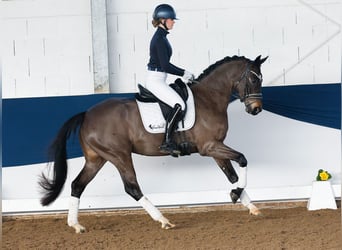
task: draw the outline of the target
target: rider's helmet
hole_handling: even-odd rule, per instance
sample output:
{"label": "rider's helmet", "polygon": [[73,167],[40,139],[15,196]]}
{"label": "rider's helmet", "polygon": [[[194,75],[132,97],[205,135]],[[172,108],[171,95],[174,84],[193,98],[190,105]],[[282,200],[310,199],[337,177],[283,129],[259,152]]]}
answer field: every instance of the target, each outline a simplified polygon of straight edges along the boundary
{"label": "rider's helmet", "polygon": [[152,16],[154,20],[159,20],[160,18],[167,19],[177,19],[175,9],[174,11],[173,7],[167,4],[159,4],[155,9]]}

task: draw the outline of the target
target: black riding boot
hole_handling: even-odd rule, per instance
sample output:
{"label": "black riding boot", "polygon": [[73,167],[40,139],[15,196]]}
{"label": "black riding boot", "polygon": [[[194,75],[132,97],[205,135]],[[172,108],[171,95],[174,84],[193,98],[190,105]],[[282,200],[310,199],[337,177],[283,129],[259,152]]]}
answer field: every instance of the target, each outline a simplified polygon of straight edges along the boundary
{"label": "black riding boot", "polygon": [[181,111],[181,106],[177,103],[169,115],[166,121],[164,142],[162,144],[159,148],[161,152],[171,154],[171,155],[176,157],[181,153],[176,144],[172,139],[174,133],[177,127],[179,120],[178,118]]}

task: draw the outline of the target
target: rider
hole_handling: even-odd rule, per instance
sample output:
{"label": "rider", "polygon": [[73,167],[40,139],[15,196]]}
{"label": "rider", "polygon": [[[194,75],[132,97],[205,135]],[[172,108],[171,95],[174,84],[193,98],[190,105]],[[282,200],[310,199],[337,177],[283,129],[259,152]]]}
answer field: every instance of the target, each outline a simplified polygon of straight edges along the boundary
{"label": "rider", "polygon": [[189,72],[170,63],[170,58],[172,54],[172,49],[167,37],[168,31],[172,29],[176,19],[176,14],[172,6],[165,4],[160,4],[154,9],[152,23],[155,28],[157,28],[150,42],[150,58],[148,64],[148,71],[147,75],[146,88],[150,91],[162,101],[173,108],[166,120],[164,143],[159,147],[162,152],[171,154],[172,155],[178,155],[180,152],[172,139],[173,134],[176,129],[180,114],[185,110],[185,104],[181,97],[166,83],[167,73],[179,76],[181,76],[185,82],[187,82],[194,79],[194,75]]}

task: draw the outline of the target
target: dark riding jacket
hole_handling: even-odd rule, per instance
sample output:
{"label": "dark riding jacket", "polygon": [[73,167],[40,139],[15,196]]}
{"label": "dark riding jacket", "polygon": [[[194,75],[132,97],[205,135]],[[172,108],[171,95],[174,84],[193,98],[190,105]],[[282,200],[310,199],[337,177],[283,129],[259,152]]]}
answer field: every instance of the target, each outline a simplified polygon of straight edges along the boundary
{"label": "dark riding jacket", "polygon": [[172,54],[172,48],[166,36],[169,32],[160,27],[158,27],[150,42],[150,59],[148,65],[147,65],[149,70],[156,71],[164,72],[175,75],[182,76],[184,75],[184,69],[178,67],[170,63],[170,59]]}

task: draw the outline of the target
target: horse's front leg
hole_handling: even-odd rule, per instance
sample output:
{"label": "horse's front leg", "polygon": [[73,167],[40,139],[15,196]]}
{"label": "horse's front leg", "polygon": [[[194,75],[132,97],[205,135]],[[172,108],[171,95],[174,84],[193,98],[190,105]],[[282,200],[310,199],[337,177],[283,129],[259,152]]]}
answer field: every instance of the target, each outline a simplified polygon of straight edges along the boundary
{"label": "horse's front leg", "polygon": [[[244,206],[248,208],[251,214],[255,215],[259,215],[261,213],[258,209],[251,201],[246,191],[244,190],[247,184],[247,161],[244,155],[236,150],[232,149],[220,142],[211,142],[206,145],[201,152],[202,155],[212,156],[225,174],[231,183],[237,182],[237,188],[232,190],[231,191],[230,195],[233,203],[237,203],[238,198]],[[230,160],[236,161],[239,165],[239,177],[236,173],[232,165]]]}

